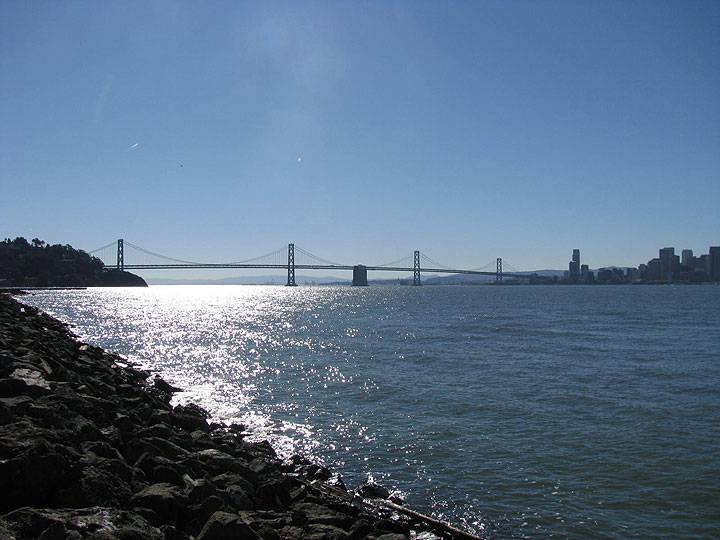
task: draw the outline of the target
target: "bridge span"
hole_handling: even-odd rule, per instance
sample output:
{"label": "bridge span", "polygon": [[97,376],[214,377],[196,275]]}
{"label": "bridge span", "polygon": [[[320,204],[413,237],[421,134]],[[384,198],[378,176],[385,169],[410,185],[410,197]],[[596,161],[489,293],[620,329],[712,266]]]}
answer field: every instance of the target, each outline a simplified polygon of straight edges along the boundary
{"label": "bridge span", "polygon": [[[287,270],[287,286],[296,286],[295,270],[333,270],[353,272],[353,285],[367,285],[367,271],[377,271],[413,274],[413,285],[421,285],[421,273],[434,273],[494,276],[497,282],[502,282],[503,278],[526,278],[528,275],[515,272],[503,272],[503,259],[498,258],[484,266],[477,269],[452,268],[441,264],[415,250],[411,257],[405,257],[389,263],[377,265],[366,265],[358,264],[352,265],[336,263],[318,257],[309,252],[298,247],[299,254],[315,260],[296,262],[296,245],[290,242],[287,247],[287,261],[284,260],[285,248],[249,260],[224,263],[210,263],[186,261],[165,256],[145,249],[120,239],[88,253],[94,255],[105,251],[109,248],[114,248],[115,260],[111,262],[106,254],[99,257],[107,267],[114,267],[121,270],[159,270],[182,269],[266,269]],[[162,262],[125,263],[126,244],[135,251],[163,260]],[[283,262],[276,260],[280,252],[283,256]],[[423,262],[431,264],[424,267]],[[412,258],[412,266],[408,265]]]}

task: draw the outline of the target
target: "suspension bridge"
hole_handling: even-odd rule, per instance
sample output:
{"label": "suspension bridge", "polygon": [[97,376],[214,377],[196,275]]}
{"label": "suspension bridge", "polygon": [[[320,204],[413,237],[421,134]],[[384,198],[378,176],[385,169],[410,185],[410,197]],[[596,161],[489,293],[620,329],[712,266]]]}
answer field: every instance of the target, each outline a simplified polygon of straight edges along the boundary
{"label": "suspension bridge", "polygon": [[505,264],[511,272],[503,272],[503,258],[497,258],[481,267],[473,269],[454,268],[441,264],[417,250],[399,259],[381,264],[366,265],[360,264],[345,264],[324,259],[292,243],[271,252],[252,258],[238,261],[211,263],[185,260],[171,257],[152,251],[122,239],[119,239],[87,253],[103,261],[106,268],[116,268],[120,270],[218,269],[270,269],[287,270],[287,286],[295,286],[295,270],[333,270],[353,272],[353,285],[367,285],[367,271],[377,271],[413,274],[413,285],[421,285],[421,273],[462,274],[488,276],[494,276],[496,282],[502,282],[504,278],[527,278],[528,276]]}

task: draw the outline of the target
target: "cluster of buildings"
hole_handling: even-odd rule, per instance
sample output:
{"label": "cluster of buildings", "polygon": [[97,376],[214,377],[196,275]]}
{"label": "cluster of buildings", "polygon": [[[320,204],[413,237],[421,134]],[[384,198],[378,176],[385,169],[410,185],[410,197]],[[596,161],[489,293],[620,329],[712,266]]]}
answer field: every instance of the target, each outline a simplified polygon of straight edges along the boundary
{"label": "cluster of buildings", "polygon": [[683,281],[695,282],[720,281],[720,246],[709,247],[709,252],[695,257],[691,249],[682,249],[681,256],[675,255],[674,247],[667,247],[659,250],[659,257],[652,259],[646,264],[640,266],[638,270],[643,281],[660,281],[664,282]]}
{"label": "cluster of buildings", "polygon": [[580,249],[574,249],[568,269],[565,273],[563,281],[567,283],[623,283],[644,282],[649,283],[656,282],[720,282],[720,246],[712,246],[707,254],[695,256],[691,249],[683,249],[680,256],[675,255],[675,247],[667,247],[659,250],[659,256],[636,268],[620,268],[616,267],[599,269],[596,273],[588,269],[588,265],[580,264]]}

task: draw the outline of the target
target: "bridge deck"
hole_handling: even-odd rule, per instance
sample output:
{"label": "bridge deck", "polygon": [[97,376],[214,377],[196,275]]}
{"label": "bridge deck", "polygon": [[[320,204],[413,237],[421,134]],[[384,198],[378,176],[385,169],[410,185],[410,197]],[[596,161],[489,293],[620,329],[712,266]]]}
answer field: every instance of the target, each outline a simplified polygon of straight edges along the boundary
{"label": "bridge deck", "polygon": [[[268,264],[162,264],[140,265],[124,264],[124,270],[142,270],[191,269],[270,269],[287,270],[288,265]],[[496,276],[496,272],[460,269],[428,268],[421,268],[420,272],[425,273],[464,274],[477,275]],[[297,270],[344,270],[353,271],[354,265],[307,265],[297,264],[293,266]],[[413,267],[401,267],[367,266],[367,271],[384,271],[404,273],[413,273]],[[502,273],[503,278],[527,278],[527,275],[511,273]]]}

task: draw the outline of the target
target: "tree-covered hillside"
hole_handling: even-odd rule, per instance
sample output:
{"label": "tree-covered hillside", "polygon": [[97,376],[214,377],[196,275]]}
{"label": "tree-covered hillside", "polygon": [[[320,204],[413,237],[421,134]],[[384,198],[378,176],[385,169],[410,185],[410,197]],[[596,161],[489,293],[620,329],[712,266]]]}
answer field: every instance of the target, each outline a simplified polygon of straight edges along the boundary
{"label": "tree-covered hillside", "polygon": [[12,240],[8,238],[0,242],[0,286],[37,286],[41,287],[56,286],[147,286],[140,276],[114,269],[106,270],[101,260],[71,246],[58,244],[50,245],[36,238],[29,242],[23,236]]}

